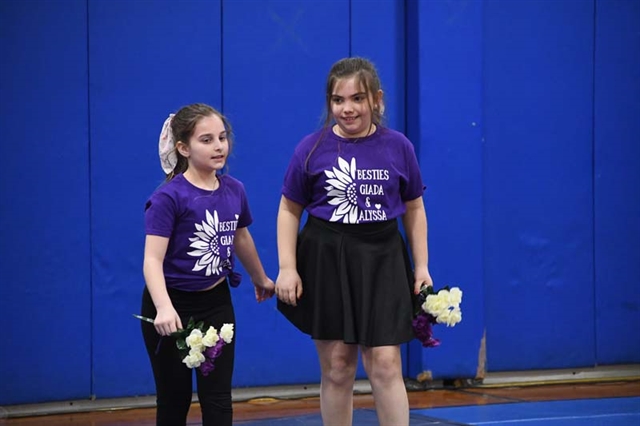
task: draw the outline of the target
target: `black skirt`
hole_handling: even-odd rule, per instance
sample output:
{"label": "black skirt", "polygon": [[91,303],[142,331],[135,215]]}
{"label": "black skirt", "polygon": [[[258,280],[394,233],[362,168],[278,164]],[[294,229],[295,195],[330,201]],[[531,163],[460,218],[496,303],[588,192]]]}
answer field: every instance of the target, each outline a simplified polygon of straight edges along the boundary
{"label": "black skirt", "polygon": [[310,216],[297,239],[297,268],[302,281],[303,293],[296,307],[278,301],[278,309],[296,328],[318,340],[340,340],[350,344],[358,344],[370,347],[402,344],[414,338],[412,327],[413,296],[413,274],[406,245],[398,229],[397,220],[354,225],[329,222]]}

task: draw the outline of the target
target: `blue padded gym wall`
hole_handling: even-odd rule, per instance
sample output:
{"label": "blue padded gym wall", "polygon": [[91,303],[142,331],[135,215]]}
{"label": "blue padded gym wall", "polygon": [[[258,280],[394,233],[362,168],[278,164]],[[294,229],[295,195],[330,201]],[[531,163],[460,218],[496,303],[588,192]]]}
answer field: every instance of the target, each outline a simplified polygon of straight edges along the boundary
{"label": "blue padded gym wall", "polygon": [[593,155],[592,132],[594,1],[493,1],[485,1],[483,41],[483,128],[484,132],[483,177],[483,247],[488,371],[595,366],[593,250],[593,196],[592,173]]}
{"label": "blue padded gym wall", "polygon": [[164,179],[157,152],[158,139],[164,120],[183,105],[195,102],[203,102],[219,107],[221,96],[221,26],[220,3],[215,1],[182,2],[160,1],[129,2],[89,0],[89,21],[91,141],[91,205],[93,304],[93,394],[100,398],[154,393],[153,378],[142,340],[139,321],[131,316],[139,311],[143,285],[142,266],[144,238],[144,204],[148,197]]}
{"label": "blue padded gym wall", "polygon": [[75,0],[53,3],[47,0],[33,0],[28,2],[0,1],[0,121],[4,159],[0,172],[0,192],[2,199],[0,210],[0,328],[3,332],[0,354],[0,405],[87,397],[90,393],[91,379],[90,239],[89,230],[88,140],[86,1]]}
{"label": "blue padded gym wall", "polygon": [[[463,322],[454,328],[435,327],[443,346],[423,350],[416,341],[403,348],[408,378],[428,369],[435,378],[470,378],[494,371],[591,366],[640,362],[640,340],[631,338],[640,326],[640,107],[640,2],[629,0],[491,0],[463,1],[439,0],[184,0],[113,1],[105,0],[1,0],[0,5],[0,131],[5,163],[0,170],[0,309],[4,334],[0,348],[0,405],[153,394],[153,378],[136,318],[143,286],[144,202],[164,178],[157,156],[157,140],[165,117],[187,103],[206,102],[225,112],[237,133],[229,172],[245,183],[255,222],[250,228],[268,275],[277,278],[276,217],[284,173],[296,143],[322,124],[327,71],[337,59],[351,55],[367,56],[377,64],[384,88],[389,126],[406,132],[416,148],[426,186],[425,199],[429,220],[430,267],[436,286],[457,285],[464,289]],[[238,342],[234,387],[318,383],[320,372],[313,343],[277,313],[274,299],[258,306],[246,271],[243,284],[232,292],[236,309]],[[25,339],[36,341],[37,347],[22,352]]]}
{"label": "blue padded gym wall", "polygon": [[595,282],[596,310],[595,315],[597,364],[602,365],[640,362],[640,340],[637,336],[640,329],[640,230],[640,39],[640,2],[628,0],[596,1],[595,73],[594,172],[595,196]]}

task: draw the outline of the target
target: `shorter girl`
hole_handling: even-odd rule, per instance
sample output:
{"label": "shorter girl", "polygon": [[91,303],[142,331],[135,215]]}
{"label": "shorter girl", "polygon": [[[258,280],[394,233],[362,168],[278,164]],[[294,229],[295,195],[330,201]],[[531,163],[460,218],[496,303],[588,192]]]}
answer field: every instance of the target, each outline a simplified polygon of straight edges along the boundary
{"label": "shorter girl", "polygon": [[[186,326],[189,317],[219,329],[225,323],[236,324],[229,286],[239,286],[239,274],[234,272],[235,253],[252,278],[258,303],[274,295],[274,283],[265,274],[248,227],[253,222],[244,188],[241,182],[226,174],[218,174],[224,167],[231,148],[231,127],[225,117],[208,105],[192,104],[181,109],[166,120],[160,138],[160,159],[168,180],[147,200],[145,218],[146,236],[143,267],[146,284],[142,299],[141,316],[155,318],[154,323],[142,322],[142,332],[154,375],[157,397],[157,425],[177,426],[185,425],[192,398],[192,370],[184,364],[173,337],[165,337]],[[205,377],[196,369],[197,391],[202,411],[203,425],[232,425],[232,409],[231,392],[235,339],[225,347],[215,362],[215,369]]]}

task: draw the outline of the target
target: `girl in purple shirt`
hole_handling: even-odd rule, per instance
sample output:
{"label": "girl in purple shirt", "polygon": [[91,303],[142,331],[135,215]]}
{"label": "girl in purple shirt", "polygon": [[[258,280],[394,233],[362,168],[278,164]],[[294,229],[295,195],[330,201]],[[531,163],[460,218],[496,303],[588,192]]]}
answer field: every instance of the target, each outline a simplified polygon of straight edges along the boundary
{"label": "girl in purple shirt", "polygon": [[[175,426],[185,425],[192,398],[192,370],[184,364],[173,337],[166,337],[183,327],[190,318],[219,330],[224,323],[236,324],[229,286],[239,285],[239,274],[233,272],[236,254],[250,275],[258,303],[274,295],[274,283],[266,276],[248,228],[252,220],[243,184],[229,175],[219,173],[225,165],[231,146],[231,128],[225,117],[208,105],[192,104],[181,109],[165,121],[160,140],[160,158],[168,180],[147,200],[145,216],[146,237],[143,268],[146,284],[142,300],[142,317],[155,318],[153,324],[142,322],[142,332],[154,375],[157,397],[157,425]],[[231,390],[235,343],[235,339],[222,348],[221,354],[215,361],[215,369],[205,376],[196,369],[198,399],[202,409],[203,425],[232,426],[232,411]]]}
{"label": "girl in purple shirt", "polygon": [[[380,82],[373,63],[361,58],[346,58],[334,64],[328,76],[326,99],[327,119],[323,129],[304,138],[296,147],[285,176],[277,223],[279,274],[275,284],[279,310],[299,329],[314,339],[321,367],[321,415],[325,425],[351,425],[353,409],[352,397],[359,349],[371,384],[380,425],[409,425],[409,407],[402,374],[400,344],[413,340],[412,321],[413,308],[412,293],[416,295],[422,285],[433,285],[428,268],[427,221],[422,197],[424,186],[412,144],[403,134],[380,125],[384,109]],[[408,239],[414,265],[413,271],[406,245],[398,229],[397,218],[402,219]],[[302,210],[308,213],[307,223],[298,234]]]}

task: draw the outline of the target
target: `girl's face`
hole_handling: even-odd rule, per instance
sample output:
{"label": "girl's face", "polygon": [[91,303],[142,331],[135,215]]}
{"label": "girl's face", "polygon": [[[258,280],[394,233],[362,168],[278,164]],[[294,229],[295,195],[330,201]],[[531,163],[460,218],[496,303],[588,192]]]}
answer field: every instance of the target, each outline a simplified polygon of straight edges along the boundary
{"label": "girl's face", "polygon": [[200,171],[207,172],[214,172],[220,170],[224,167],[229,151],[229,142],[227,138],[227,133],[223,121],[216,114],[202,118],[196,125],[192,136],[188,145],[183,145],[185,152],[183,155],[188,158],[189,168],[194,168]]}
{"label": "girl's face", "polygon": [[331,97],[331,106],[332,114],[338,126],[337,131],[339,135],[345,138],[360,138],[368,135],[371,130],[372,116],[372,112],[371,108],[381,96],[381,92],[376,95],[376,99],[371,95],[367,94],[355,75],[351,77],[336,80]]}

